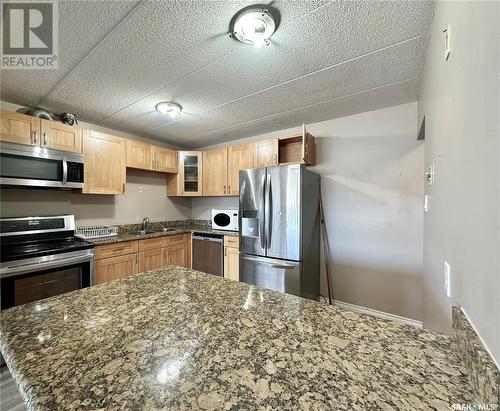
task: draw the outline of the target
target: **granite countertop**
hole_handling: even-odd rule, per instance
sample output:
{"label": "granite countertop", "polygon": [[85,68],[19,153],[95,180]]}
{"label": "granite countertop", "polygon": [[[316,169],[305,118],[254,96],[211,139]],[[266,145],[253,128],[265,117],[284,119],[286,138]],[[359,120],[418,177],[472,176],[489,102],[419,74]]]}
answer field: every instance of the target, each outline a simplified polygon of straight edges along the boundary
{"label": "granite countertop", "polygon": [[131,231],[137,231],[137,229],[130,230],[130,232],[121,232],[117,235],[112,237],[105,237],[85,240],[95,244],[96,245],[100,245],[124,242],[158,237],[175,235],[179,234],[197,232],[201,233],[218,234],[226,236],[239,236],[238,232],[230,231],[213,230],[212,228],[204,226],[190,225],[183,226],[168,227],[174,230],[163,232],[163,231],[145,234],[135,234]]}
{"label": "granite countertop", "polygon": [[169,267],[144,273],[3,311],[1,315],[0,349],[29,409],[158,409],[190,410],[241,409],[409,410],[426,409],[449,410],[452,403],[471,403],[474,397],[449,337],[285,294],[281,294],[214,276],[178,267]]}

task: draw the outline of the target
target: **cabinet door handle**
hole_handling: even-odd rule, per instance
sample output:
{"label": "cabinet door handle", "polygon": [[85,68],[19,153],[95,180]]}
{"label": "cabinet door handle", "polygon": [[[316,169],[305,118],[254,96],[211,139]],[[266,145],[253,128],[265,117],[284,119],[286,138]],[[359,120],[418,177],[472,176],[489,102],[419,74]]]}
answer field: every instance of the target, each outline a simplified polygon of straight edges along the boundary
{"label": "cabinet door handle", "polygon": [[35,129],[33,132],[33,137],[32,142],[33,144],[37,144],[37,132]]}
{"label": "cabinet door handle", "polygon": [[122,191],[124,195],[125,193],[125,191],[126,185],[127,184],[123,183],[123,186]]}
{"label": "cabinet door handle", "polygon": [[224,194],[226,194],[226,185],[224,185]]}
{"label": "cabinet door handle", "polygon": [[230,185],[228,185],[228,194],[230,194],[231,190],[230,189]]}
{"label": "cabinet door handle", "polygon": [[273,163],[276,164],[277,164],[277,155],[275,152],[273,155]]}
{"label": "cabinet door handle", "polygon": [[225,247],[224,250],[224,255],[227,256],[227,247]]}
{"label": "cabinet door handle", "polygon": [[43,145],[46,146],[47,146],[47,133],[45,132],[43,132]]}

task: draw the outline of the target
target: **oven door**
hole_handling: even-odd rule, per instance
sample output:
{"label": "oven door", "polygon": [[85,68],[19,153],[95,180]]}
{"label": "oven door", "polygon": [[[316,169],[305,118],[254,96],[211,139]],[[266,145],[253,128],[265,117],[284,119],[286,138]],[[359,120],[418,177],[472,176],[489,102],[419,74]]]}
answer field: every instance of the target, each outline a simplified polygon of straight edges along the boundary
{"label": "oven door", "polygon": [[13,307],[90,286],[93,282],[93,250],[82,250],[72,252],[2,263],[0,269],[1,301],[1,310]]}
{"label": "oven door", "polygon": [[2,143],[0,153],[0,184],[4,185],[17,186],[51,187],[60,188],[83,188],[83,155],[74,153],[68,153],[61,151],[38,147],[26,146],[10,143]]}

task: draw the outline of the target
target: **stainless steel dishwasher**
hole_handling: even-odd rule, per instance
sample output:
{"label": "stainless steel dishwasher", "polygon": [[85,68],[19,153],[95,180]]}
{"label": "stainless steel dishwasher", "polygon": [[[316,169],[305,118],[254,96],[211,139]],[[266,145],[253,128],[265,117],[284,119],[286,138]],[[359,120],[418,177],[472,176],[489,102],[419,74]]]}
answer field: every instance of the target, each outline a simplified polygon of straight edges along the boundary
{"label": "stainless steel dishwasher", "polygon": [[199,271],[223,277],[223,235],[199,233],[194,232],[192,239],[192,268]]}

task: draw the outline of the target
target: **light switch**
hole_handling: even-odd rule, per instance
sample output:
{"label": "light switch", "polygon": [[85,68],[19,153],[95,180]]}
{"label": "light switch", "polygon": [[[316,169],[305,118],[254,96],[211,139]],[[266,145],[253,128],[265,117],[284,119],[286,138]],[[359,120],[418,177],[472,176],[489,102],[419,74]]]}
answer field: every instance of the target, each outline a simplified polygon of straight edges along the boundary
{"label": "light switch", "polygon": [[449,25],[443,30],[444,36],[444,59],[446,62],[449,58],[451,53],[451,38],[450,25]]}
{"label": "light switch", "polygon": [[434,183],[434,176],[435,172],[434,168],[434,164],[431,164],[425,171],[424,175],[425,177],[425,186],[432,186]]}

